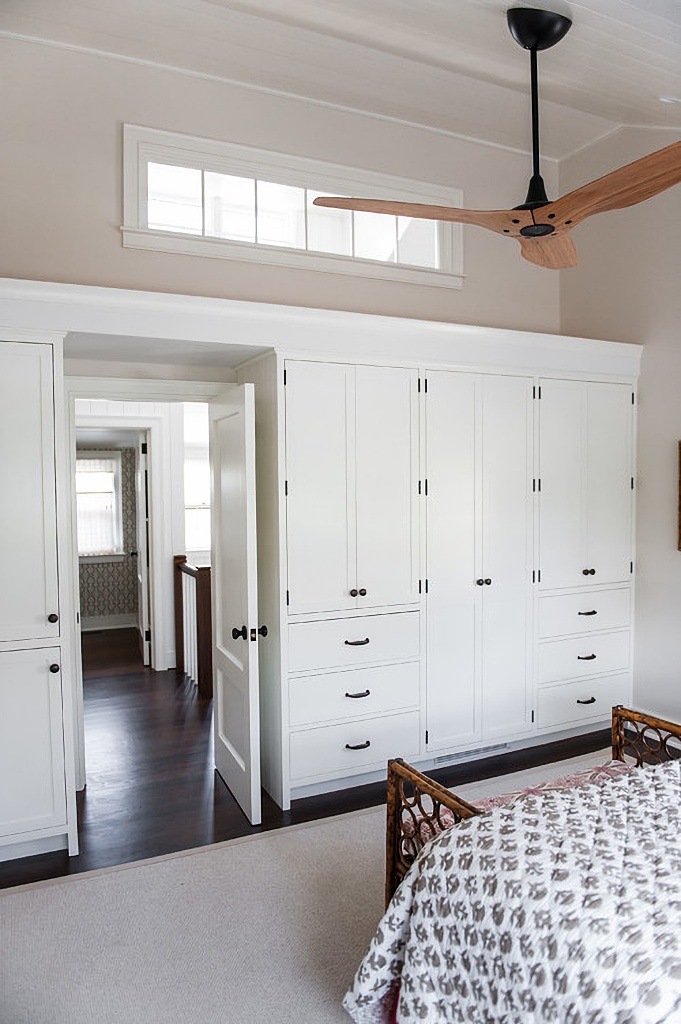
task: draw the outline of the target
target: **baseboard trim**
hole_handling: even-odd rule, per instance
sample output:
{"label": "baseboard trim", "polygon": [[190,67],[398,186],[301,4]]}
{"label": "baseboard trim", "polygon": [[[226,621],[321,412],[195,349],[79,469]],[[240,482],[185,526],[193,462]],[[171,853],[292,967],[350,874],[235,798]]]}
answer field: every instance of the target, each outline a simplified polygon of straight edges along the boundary
{"label": "baseboard trim", "polygon": [[126,614],[102,616],[96,616],[82,617],[81,622],[81,632],[87,632],[96,630],[117,629],[136,627],[138,626],[138,618],[136,613]]}

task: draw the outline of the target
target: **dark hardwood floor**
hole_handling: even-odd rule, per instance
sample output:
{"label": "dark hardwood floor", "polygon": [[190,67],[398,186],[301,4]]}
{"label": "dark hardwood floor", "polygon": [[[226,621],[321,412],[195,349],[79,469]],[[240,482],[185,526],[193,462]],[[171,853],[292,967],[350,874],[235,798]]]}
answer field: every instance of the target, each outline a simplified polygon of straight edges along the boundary
{"label": "dark hardwood floor", "polygon": [[[382,803],[385,798],[385,784],[379,783],[295,801],[290,812],[282,812],[264,792],[262,826],[252,827],[214,769],[212,745],[212,702],[198,697],[196,687],[175,671],[156,672],[143,668],[134,629],[83,634],[84,703],[87,787],[78,796],[80,854],[74,857],[58,852],[0,863],[0,888],[86,871],[179,851]],[[446,785],[452,786],[596,750],[609,745],[609,731],[604,730],[572,740],[440,769],[430,774]]]}

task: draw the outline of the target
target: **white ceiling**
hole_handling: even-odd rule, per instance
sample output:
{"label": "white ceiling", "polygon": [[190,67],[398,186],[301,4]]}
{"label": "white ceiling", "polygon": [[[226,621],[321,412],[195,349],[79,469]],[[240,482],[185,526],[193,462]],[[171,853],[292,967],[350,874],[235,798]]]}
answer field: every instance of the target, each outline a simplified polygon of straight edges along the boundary
{"label": "white ceiling", "polygon": [[[511,0],[224,0],[29,0],[1,0],[0,32],[45,40],[157,63],[417,123],[525,151],[529,146],[529,58],[509,36],[504,15]],[[669,127],[681,136],[681,104],[660,103],[660,96],[681,97],[681,2],[675,0],[546,0],[540,4],[525,0],[526,5],[550,7],[573,17],[573,27],[561,45],[539,56],[543,155],[559,159],[622,125]]]}

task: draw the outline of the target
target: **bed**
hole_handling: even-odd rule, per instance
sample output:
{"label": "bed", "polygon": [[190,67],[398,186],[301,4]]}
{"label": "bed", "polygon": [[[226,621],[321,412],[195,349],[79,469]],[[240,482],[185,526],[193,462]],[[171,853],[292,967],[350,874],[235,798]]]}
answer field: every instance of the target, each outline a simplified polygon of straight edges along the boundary
{"label": "bed", "polygon": [[618,706],[612,713],[612,762],[591,778],[522,793],[488,808],[466,802],[400,760],[389,763],[386,894],[389,905],[343,1004],[357,1024],[426,1022],[471,1024],[679,1024],[681,1014],[681,725]]}

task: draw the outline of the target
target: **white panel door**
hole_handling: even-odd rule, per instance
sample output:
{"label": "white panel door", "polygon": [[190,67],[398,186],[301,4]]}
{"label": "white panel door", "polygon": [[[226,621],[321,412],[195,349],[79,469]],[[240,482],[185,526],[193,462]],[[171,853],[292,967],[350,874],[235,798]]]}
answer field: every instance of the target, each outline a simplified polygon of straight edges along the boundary
{"label": "white panel door", "polygon": [[0,641],[57,638],[60,634],[58,591],[52,350],[50,345],[1,342],[0,347],[0,470],[4,500],[0,501],[0,558],[3,582],[0,588]]}
{"label": "white panel door", "polygon": [[480,438],[476,397],[479,384],[474,375],[443,372],[428,372],[428,392],[426,406],[426,475],[428,483],[428,496],[425,500],[427,541],[427,725],[429,750],[457,746],[480,738],[479,663],[482,596],[483,587],[476,584],[481,560],[481,539],[478,526],[480,503],[479,477],[476,473],[476,451]]}
{"label": "white panel door", "polygon": [[590,582],[607,584],[631,580],[633,498],[632,485],[633,411],[631,386],[622,384],[590,383],[588,387],[587,414],[586,490],[587,498],[587,566],[596,570],[589,578]]}
{"label": "white panel door", "polygon": [[540,482],[539,517],[541,589],[581,586],[593,578],[583,573],[588,569],[586,543],[586,462],[587,440],[586,392],[583,382],[557,380],[541,380],[539,452],[539,478]]}
{"label": "white panel door", "polygon": [[259,824],[261,819],[257,591],[256,511],[255,502],[255,429],[253,384],[228,387],[210,403],[210,454],[212,481],[211,568],[213,627],[214,714],[215,761],[217,770],[252,824]]}
{"label": "white panel door", "polygon": [[354,531],[354,459],[350,456],[354,442],[354,366],[305,362],[286,362],[286,436],[288,597],[290,613],[343,610],[355,607],[358,601],[349,592],[356,587],[356,541]]}
{"label": "white panel door", "polygon": [[65,760],[63,741],[62,712],[61,650],[55,647],[22,650],[0,653],[0,777],[0,835],[6,836],[66,825]]}
{"label": "white panel door", "polygon": [[418,437],[418,372],[400,368],[359,366],[355,370],[355,425],[357,575],[358,607],[404,604],[418,601]]}
{"label": "white panel door", "polygon": [[532,381],[523,377],[482,377],[482,572],[483,580],[482,715],[483,737],[492,738],[523,732],[528,728],[528,690],[531,666],[529,645],[532,608],[532,589],[531,585],[533,532],[532,503]]}

